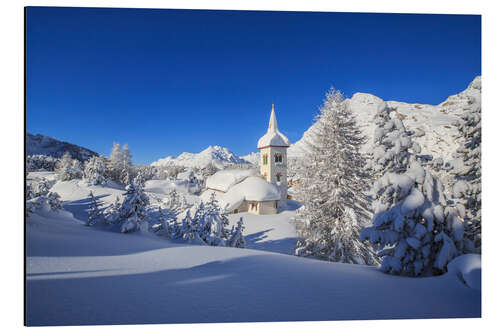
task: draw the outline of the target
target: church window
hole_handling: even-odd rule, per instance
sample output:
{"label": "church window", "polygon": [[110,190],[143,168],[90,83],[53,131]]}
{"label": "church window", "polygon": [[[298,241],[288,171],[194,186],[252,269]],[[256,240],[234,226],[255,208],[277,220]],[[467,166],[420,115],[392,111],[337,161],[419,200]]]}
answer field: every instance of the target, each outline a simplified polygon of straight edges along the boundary
{"label": "church window", "polygon": [[268,156],[269,155],[265,154],[263,156],[263,165],[267,165],[268,161]]}
{"label": "church window", "polygon": [[276,153],[275,156],[275,163],[282,163],[283,159],[282,161],[282,154],[280,153]]}
{"label": "church window", "polygon": [[280,182],[281,181],[282,175],[281,173],[277,173],[276,176],[277,181]]}

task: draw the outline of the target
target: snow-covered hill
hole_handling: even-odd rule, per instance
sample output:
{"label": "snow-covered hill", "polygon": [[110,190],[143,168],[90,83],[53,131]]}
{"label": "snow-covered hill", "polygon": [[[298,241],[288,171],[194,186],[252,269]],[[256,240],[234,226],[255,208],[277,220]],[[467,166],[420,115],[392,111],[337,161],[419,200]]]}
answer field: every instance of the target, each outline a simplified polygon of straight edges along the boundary
{"label": "snow-covered hill", "polygon": [[224,168],[225,166],[237,164],[248,164],[248,162],[236,155],[227,148],[219,146],[210,146],[199,153],[191,153],[185,152],[176,157],[168,156],[150,164],[153,166],[169,166],[176,165],[178,166],[203,168],[211,164],[220,169]]}
{"label": "snow-covered hill", "polygon": [[[438,105],[415,104],[393,101],[387,101],[388,105],[392,111],[392,115],[402,119],[407,129],[415,132],[413,139],[422,146],[422,154],[431,155],[435,158],[442,157],[445,162],[451,159],[451,154],[456,151],[457,145],[453,137],[458,132],[453,124],[461,114],[474,107],[481,104],[481,77],[477,76],[465,90],[458,94],[448,97],[445,101]],[[365,152],[371,147],[374,128],[372,120],[378,105],[384,101],[376,96],[365,93],[355,93],[349,101],[362,131],[369,139],[363,148]],[[303,137],[288,149],[288,157],[300,157],[304,152],[306,139],[314,126],[314,124],[304,133]]]}
{"label": "snow-covered hill", "polygon": [[69,152],[73,158],[82,161],[88,160],[90,157],[99,155],[97,153],[89,149],[76,145],[39,134],[35,135],[28,133],[26,135],[26,143],[27,155],[46,155],[58,158],[62,156],[65,152]]}
{"label": "snow-covered hill", "polygon": [[241,156],[242,159],[254,165],[258,166],[260,158],[260,153],[258,152],[253,152],[249,154],[244,156]]}
{"label": "snow-covered hill", "polygon": [[[334,320],[409,318],[477,317],[481,316],[480,255],[468,255],[457,258],[448,266],[448,273],[439,277],[413,278],[384,274],[375,267],[328,262],[292,256],[296,238],[294,225],[289,223],[297,207],[272,215],[232,214],[230,218],[232,226],[242,216],[244,220],[246,249],[206,246],[173,241],[144,232],[122,234],[99,228],[85,226],[90,202],[88,196],[91,190],[100,203],[108,206],[122,193],[121,189],[99,186],[91,186],[82,181],[74,180],[66,182],[57,182],[52,189],[60,194],[64,209],[56,212],[46,209],[38,210],[28,218],[26,226],[26,310],[28,325],[78,325],[160,323]],[[29,173],[29,180],[41,176],[55,178],[47,173]],[[161,197],[161,193],[145,192],[149,196]]]}

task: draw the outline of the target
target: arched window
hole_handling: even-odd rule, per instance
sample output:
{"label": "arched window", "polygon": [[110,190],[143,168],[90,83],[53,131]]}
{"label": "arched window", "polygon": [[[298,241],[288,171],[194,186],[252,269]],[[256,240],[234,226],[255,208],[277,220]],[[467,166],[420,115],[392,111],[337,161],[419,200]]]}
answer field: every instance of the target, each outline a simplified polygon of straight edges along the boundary
{"label": "arched window", "polygon": [[277,153],[274,155],[275,159],[275,163],[282,163],[283,160],[282,155],[281,153]]}
{"label": "arched window", "polygon": [[263,160],[263,165],[267,165],[268,161],[268,155],[266,154],[263,155],[263,159],[262,162]]}

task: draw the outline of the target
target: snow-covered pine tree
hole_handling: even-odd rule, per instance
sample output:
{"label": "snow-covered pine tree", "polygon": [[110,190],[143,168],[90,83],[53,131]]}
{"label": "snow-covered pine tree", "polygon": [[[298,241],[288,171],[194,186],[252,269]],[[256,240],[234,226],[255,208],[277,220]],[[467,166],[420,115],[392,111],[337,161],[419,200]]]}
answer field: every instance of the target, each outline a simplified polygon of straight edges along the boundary
{"label": "snow-covered pine tree", "polygon": [[398,118],[391,118],[390,114],[390,110],[385,101],[378,105],[377,111],[373,119],[375,126],[373,144],[370,155],[369,163],[369,167],[377,178],[388,172],[401,173],[406,171],[410,162],[411,152],[419,154],[422,148],[417,143],[412,141],[406,130],[402,120]]}
{"label": "snow-covered pine tree", "polygon": [[140,187],[136,187],[132,184],[129,184],[126,188],[126,192],[124,196],[123,202],[120,203],[119,199],[112,205],[105,210],[105,218],[108,223],[120,225],[120,231],[123,233],[131,232],[148,227],[147,223],[149,218],[147,211],[147,207],[149,204],[149,198]]}
{"label": "snow-covered pine tree", "polygon": [[154,226],[153,230],[157,235],[165,237],[172,239],[180,238],[180,233],[181,225],[178,224],[177,219],[177,213],[171,210],[167,209],[162,209],[161,204],[158,207],[158,216],[157,221],[158,223]]}
{"label": "snow-covered pine tree", "polygon": [[130,179],[134,178],[132,171],[132,158],[130,150],[128,146],[128,144],[124,144],[122,148],[122,158],[121,175],[120,177],[122,184],[127,184],[132,180]]}
{"label": "snow-covered pine tree", "polygon": [[244,226],[243,223],[243,219],[241,216],[239,220],[237,223],[236,227],[234,226],[232,227],[228,241],[226,242],[226,246],[231,247],[241,248],[245,248],[245,241],[243,235]]}
{"label": "snow-covered pine tree", "polygon": [[60,196],[57,192],[49,192],[46,197],[47,198],[47,202],[50,207],[53,211],[62,209],[62,204],[60,200],[61,197]]}
{"label": "snow-covered pine tree", "polygon": [[70,153],[66,152],[57,163],[56,172],[58,180],[66,181],[82,177],[82,171],[80,162],[72,159]]}
{"label": "snow-covered pine tree", "polygon": [[99,206],[100,206],[95,197],[92,191],[90,191],[89,198],[90,202],[89,206],[87,224],[88,226],[92,226],[101,221],[102,217],[103,217],[102,212],[102,211]]}
{"label": "snow-covered pine tree", "polygon": [[123,154],[119,143],[115,142],[113,144],[112,150],[109,157],[107,165],[108,173],[111,179],[117,183],[121,183],[122,170],[123,160]]}
{"label": "snow-covered pine tree", "polygon": [[459,134],[455,139],[461,144],[454,155],[454,159],[451,163],[451,167],[450,172],[454,177],[453,181],[452,194],[454,198],[463,206],[466,229],[467,248],[468,252],[481,252],[481,107],[479,106],[465,113],[456,124]]}
{"label": "snow-covered pine tree", "polygon": [[169,192],[165,198],[159,202],[159,214],[160,224],[156,232],[164,236],[167,236],[173,239],[178,238],[182,238],[182,234],[183,230],[182,225],[177,222],[178,215],[190,208],[184,196],[181,195],[174,189]]}
{"label": "snow-covered pine tree", "polygon": [[340,92],[331,88],[327,94],[310,137],[306,142],[307,151],[301,162],[302,166],[299,168],[300,178],[296,193],[303,206],[296,215],[296,219],[299,235],[302,239],[297,244],[296,255],[314,257],[325,260],[349,263],[375,265],[379,262],[370,245],[362,242],[359,236],[362,225],[370,218],[368,198],[364,194],[369,187],[370,176],[364,171],[365,160],[359,150],[365,139],[361,134],[348,103]]}
{"label": "snow-covered pine tree", "polygon": [[389,273],[413,276],[436,274],[444,272],[448,262],[461,253],[463,244],[462,240],[464,227],[458,216],[458,210],[453,206],[449,205],[443,191],[443,186],[428,170],[421,166],[417,160],[412,160],[408,170],[403,173],[387,173],[375,181],[373,188],[375,199],[373,204],[374,210],[373,225],[364,229],[361,234],[361,240],[368,240],[379,247],[379,254],[382,258],[382,271]]}
{"label": "snow-covered pine tree", "polygon": [[188,242],[204,245],[205,243],[200,237],[198,229],[197,220],[191,218],[190,210],[187,210],[186,215],[182,221],[181,227],[179,231],[179,237]]}
{"label": "snow-covered pine tree", "polygon": [[198,206],[195,214],[193,218],[196,222],[198,232],[200,237],[206,244],[214,246],[224,246],[226,241],[229,237],[229,221],[226,213],[223,212],[219,205],[214,193],[212,193],[209,200],[205,203],[201,202]]}
{"label": "snow-covered pine tree", "polygon": [[85,164],[83,175],[84,179],[91,185],[97,185],[106,183],[106,162],[103,156],[92,156]]}

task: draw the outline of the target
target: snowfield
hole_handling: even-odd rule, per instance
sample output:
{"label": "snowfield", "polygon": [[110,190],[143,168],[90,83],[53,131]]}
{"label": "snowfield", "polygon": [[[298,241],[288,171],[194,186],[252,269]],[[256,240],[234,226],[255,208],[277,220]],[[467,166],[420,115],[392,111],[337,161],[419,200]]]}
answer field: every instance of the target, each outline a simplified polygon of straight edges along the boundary
{"label": "snowfield", "polygon": [[[334,263],[292,256],[297,238],[292,220],[299,205],[292,201],[280,214],[259,216],[246,213],[230,215],[231,224],[243,216],[247,249],[203,246],[171,241],[148,233],[123,234],[84,225],[89,204],[88,195],[90,191],[105,205],[112,203],[123,191],[120,187],[88,186],[83,181],[57,182],[52,189],[61,195],[64,211],[39,210],[28,218],[26,231],[27,259],[27,325],[85,325],[110,324],[231,322],[379,319],[404,318],[481,317],[480,255],[470,255],[459,257],[452,262],[448,273],[440,277],[410,278],[384,274],[375,267]],[[145,193],[150,196],[161,196],[161,185],[153,182],[146,186]],[[29,173],[28,180],[41,175]],[[50,177],[50,173],[44,173],[43,177]]]}

